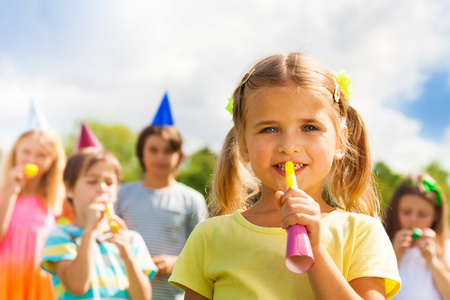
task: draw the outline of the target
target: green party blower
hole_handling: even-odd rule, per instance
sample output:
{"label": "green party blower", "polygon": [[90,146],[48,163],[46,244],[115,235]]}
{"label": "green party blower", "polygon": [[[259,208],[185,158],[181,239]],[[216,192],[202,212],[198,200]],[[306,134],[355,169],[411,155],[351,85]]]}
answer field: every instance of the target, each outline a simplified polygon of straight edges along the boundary
{"label": "green party blower", "polygon": [[423,235],[423,231],[419,228],[414,228],[412,231],[412,235],[410,236],[414,239],[412,240],[416,240],[418,239]]}
{"label": "green party blower", "polygon": [[[287,237],[286,257],[285,264],[289,271],[298,274],[302,274],[309,271],[314,264],[314,258],[308,233],[305,226],[296,224],[289,226]],[[297,188],[294,165],[291,161],[285,162],[286,180],[287,190],[291,187]]]}

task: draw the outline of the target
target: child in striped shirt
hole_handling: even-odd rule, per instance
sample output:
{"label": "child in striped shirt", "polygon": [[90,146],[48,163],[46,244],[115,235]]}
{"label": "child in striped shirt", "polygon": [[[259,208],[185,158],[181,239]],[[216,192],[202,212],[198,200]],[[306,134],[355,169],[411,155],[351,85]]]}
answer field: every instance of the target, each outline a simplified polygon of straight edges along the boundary
{"label": "child in striped shirt", "polygon": [[102,149],[90,147],[78,151],[69,158],[64,173],[67,197],[73,206],[75,213],[75,221],[73,225],[59,226],[50,233],[45,246],[42,263],[42,268],[51,273],[53,282],[56,299],[151,299],[151,288],[150,279],[156,274],[157,269],[140,234],[127,229],[125,223],[112,213],[112,203],[116,200],[121,174],[120,164],[112,154]]}

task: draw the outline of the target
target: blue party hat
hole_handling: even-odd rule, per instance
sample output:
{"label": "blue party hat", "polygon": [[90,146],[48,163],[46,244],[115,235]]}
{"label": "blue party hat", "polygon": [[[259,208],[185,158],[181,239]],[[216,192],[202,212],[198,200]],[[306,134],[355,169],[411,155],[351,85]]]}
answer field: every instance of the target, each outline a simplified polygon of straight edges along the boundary
{"label": "blue party hat", "polygon": [[172,116],[168,97],[168,93],[166,92],[162,100],[158,110],[151,125],[154,126],[173,126],[174,124]]}
{"label": "blue party hat", "polygon": [[27,130],[42,129],[47,129],[50,127],[49,124],[41,110],[36,106],[33,100],[31,100],[27,123]]}

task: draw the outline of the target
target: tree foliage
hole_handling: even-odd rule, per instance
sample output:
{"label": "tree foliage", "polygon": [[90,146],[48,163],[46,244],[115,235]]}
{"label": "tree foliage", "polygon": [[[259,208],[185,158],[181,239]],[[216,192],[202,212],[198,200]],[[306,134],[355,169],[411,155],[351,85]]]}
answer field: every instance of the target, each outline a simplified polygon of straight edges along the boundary
{"label": "tree foliage", "polygon": [[450,187],[449,183],[450,175],[448,171],[442,168],[438,162],[436,160],[426,167],[425,171],[433,177],[437,182],[442,189],[447,199],[448,200],[450,193]]}
{"label": "tree foliage", "polygon": [[[379,193],[381,205],[383,211],[389,204],[390,199],[398,186],[401,182],[408,174],[397,174],[392,171],[384,162],[379,162],[374,165],[373,170],[373,174],[375,179],[376,187]],[[449,180],[450,176],[449,172],[442,168],[439,163],[436,161],[430,164],[423,170],[417,170],[417,173],[425,172],[432,176],[438,183],[447,199],[450,194],[450,189]]]}
{"label": "tree foliage", "polygon": [[177,181],[181,182],[195,189],[201,193],[207,198],[207,196],[211,191],[212,175],[214,168],[216,157],[217,156],[207,148],[203,148],[190,156],[188,158],[182,165],[180,169],[180,172],[177,178]]}
{"label": "tree foliage", "polygon": [[[141,178],[141,170],[135,152],[135,150],[137,139],[136,135],[129,129],[125,126],[120,124],[105,124],[95,121],[88,121],[87,124],[98,139],[104,148],[114,154],[118,159],[121,164],[123,173],[123,181],[127,182],[135,181]],[[70,155],[73,151],[81,130],[81,126],[79,125],[76,133],[70,134],[63,139],[65,147],[66,155]]]}
{"label": "tree foliage", "polygon": [[384,162],[379,162],[374,165],[372,173],[375,180],[375,185],[378,191],[380,197],[381,203],[381,208],[384,209],[388,206],[391,197],[399,184],[403,178],[403,176],[399,174],[394,173]]}

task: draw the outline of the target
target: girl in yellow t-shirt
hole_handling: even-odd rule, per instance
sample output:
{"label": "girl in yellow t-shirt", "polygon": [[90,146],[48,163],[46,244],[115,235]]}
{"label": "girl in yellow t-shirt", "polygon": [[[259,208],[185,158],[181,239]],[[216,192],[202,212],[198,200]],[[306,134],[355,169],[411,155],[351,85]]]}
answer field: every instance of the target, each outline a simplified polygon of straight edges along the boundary
{"label": "girl in yellow t-shirt", "polygon": [[[384,299],[394,296],[400,287],[394,251],[381,223],[378,219],[378,199],[371,183],[371,167],[368,140],[364,123],[355,109],[349,105],[352,91],[349,79],[344,72],[337,76],[315,59],[300,53],[272,55],[261,60],[243,77],[230,100],[234,125],[227,135],[216,169],[213,182],[217,216],[199,224],[190,236],[178,259],[169,281],[186,291],[186,299]],[[302,274],[291,273],[285,266],[285,257],[287,237],[285,229],[296,224],[306,226],[315,263],[310,270]],[[286,161],[293,161],[298,187],[286,188]]]}

